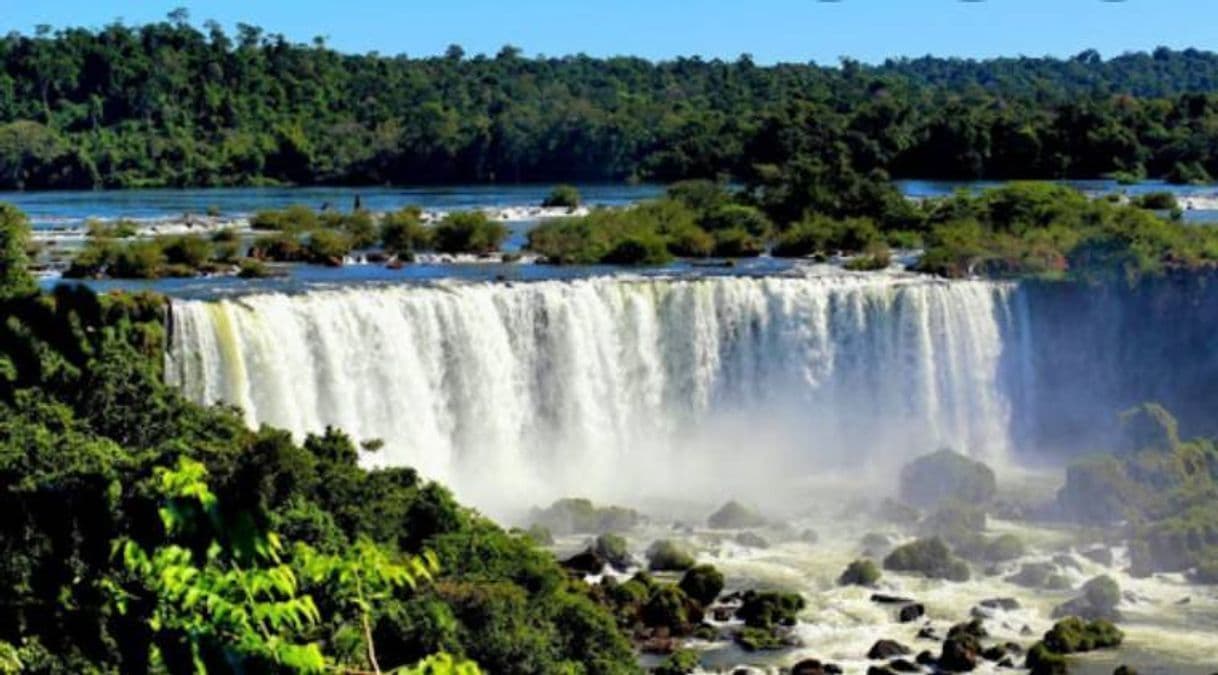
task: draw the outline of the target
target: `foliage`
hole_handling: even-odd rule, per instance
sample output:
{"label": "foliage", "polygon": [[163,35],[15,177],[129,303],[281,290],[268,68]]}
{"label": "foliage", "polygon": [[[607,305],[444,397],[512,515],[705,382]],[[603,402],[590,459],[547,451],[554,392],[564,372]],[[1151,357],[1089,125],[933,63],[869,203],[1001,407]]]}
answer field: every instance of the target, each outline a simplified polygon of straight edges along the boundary
{"label": "foliage", "polygon": [[989,502],[996,493],[996,480],[994,472],[984,464],[948,449],[944,449],[918,458],[901,469],[899,481],[899,491],[901,499],[911,505],[924,508],[936,506],[945,502],[965,503],[977,505]]}
{"label": "foliage", "polygon": [[35,284],[27,269],[27,250],[29,243],[30,229],[24,214],[10,204],[0,202],[0,302],[11,299],[28,296],[36,291]]}
{"label": "foliage", "polygon": [[737,618],[742,619],[748,628],[770,629],[776,626],[792,626],[796,624],[798,613],[804,609],[806,604],[802,596],[796,593],[773,591],[749,591],[744,592],[741,605],[736,614]]}
{"label": "foliage", "polygon": [[434,228],[433,236],[435,249],[443,253],[466,253],[483,254],[492,252],[498,249],[506,238],[508,232],[503,224],[492,220],[484,213],[478,211],[448,213]]}
{"label": "foliage", "polygon": [[573,209],[578,207],[581,202],[581,197],[579,191],[573,185],[557,185],[542,202],[542,207],[553,208],[562,208]]}
{"label": "foliage", "polygon": [[418,251],[430,249],[432,241],[432,230],[423,225],[421,209],[414,207],[407,207],[384,215],[381,220],[380,241],[385,251],[401,258],[408,258]]}
{"label": "foliage", "polygon": [[596,506],[589,500],[581,498],[565,498],[556,501],[545,509],[534,509],[530,518],[533,523],[547,528],[552,532],[560,535],[581,533],[594,534],[625,531],[631,529],[641,522],[641,516],[633,510],[615,506]]}

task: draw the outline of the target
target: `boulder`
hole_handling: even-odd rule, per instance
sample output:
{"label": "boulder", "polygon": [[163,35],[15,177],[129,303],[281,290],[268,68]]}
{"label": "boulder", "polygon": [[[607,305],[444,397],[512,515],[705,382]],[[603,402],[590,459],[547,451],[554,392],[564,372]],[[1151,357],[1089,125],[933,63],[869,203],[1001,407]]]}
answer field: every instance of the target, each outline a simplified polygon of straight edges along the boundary
{"label": "boulder", "polygon": [[598,555],[593,549],[590,548],[565,560],[560,563],[564,568],[584,574],[599,574],[604,570],[606,563],[605,559]]}
{"label": "boulder", "polygon": [[844,586],[850,585],[865,586],[872,586],[879,581],[882,575],[880,569],[872,560],[864,558],[851,562],[838,579],[838,584]]}
{"label": "boulder", "polygon": [[979,621],[953,626],[944,642],[938,664],[941,669],[951,672],[967,672],[975,669],[982,650],[980,639],[989,636]]}
{"label": "boulder", "polygon": [[985,608],[1006,611],[1014,611],[1020,609],[1021,605],[1016,598],[1008,597],[1000,597],[998,598],[991,598],[982,600],[979,605]]}
{"label": "boulder", "polygon": [[647,554],[649,569],[655,571],[685,571],[695,566],[695,560],[692,554],[683,546],[671,540],[664,539],[655,541],[648,549]]}
{"label": "boulder", "polygon": [[643,520],[638,513],[630,509],[614,506],[597,507],[590,500],[579,498],[567,498],[555,501],[551,506],[545,509],[534,509],[531,520],[533,524],[548,528],[552,533],[560,535],[577,534],[597,534],[631,530]]}
{"label": "boulder", "polygon": [[715,529],[740,529],[766,526],[766,520],[757,512],[734,500],[725,504],[708,518],[708,526]]}
{"label": "boulder", "polygon": [[790,675],[840,675],[842,671],[841,667],[832,663],[824,663],[815,659],[806,659],[800,661],[793,666],[790,671]]}
{"label": "boulder", "polygon": [[901,623],[909,623],[917,620],[921,618],[925,615],[925,608],[923,604],[919,603],[914,603],[901,607],[898,613],[898,621]]}
{"label": "boulder", "polygon": [[597,537],[592,548],[594,552],[606,561],[615,569],[623,572],[636,564],[629,552],[627,541],[619,535],[613,534],[602,534]]}
{"label": "boulder", "polygon": [[901,658],[897,658],[890,661],[888,665],[888,668],[895,672],[902,673],[908,673],[921,672],[921,667],[911,661]]}
{"label": "boulder", "polygon": [[796,624],[798,612],[804,609],[805,601],[799,594],[774,591],[759,592],[750,590],[743,593],[741,606],[736,610],[736,617],[744,621],[746,626],[754,628],[771,628],[775,626],[792,626]]}
{"label": "boulder", "polygon": [[901,572],[917,572],[927,577],[957,581],[967,581],[970,577],[970,570],[966,563],[952,555],[946,544],[938,537],[927,539],[920,539],[897,548],[884,559],[883,566],[885,570]]}
{"label": "boulder", "polygon": [[736,543],[746,547],[764,549],[769,548],[770,544],[766,539],[752,532],[745,531],[737,534],[734,539]]}
{"label": "boulder", "polygon": [[1117,607],[1122,597],[1119,585],[1106,575],[1093,578],[1082,586],[1082,595],[1058,606],[1054,609],[1052,615],[1054,619],[1072,616],[1088,620],[1103,619],[1111,621],[1120,620],[1121,616]]}
{"label": "boulder", "polygon": [[874,643],[867,654],[867,658],[873,660],[885,660],[897,657],[905,656],[911,654],[912,650],[896,641],[887,639],[882,639]]}
{"label": "boulder", "polygon": [[685,594],[693,600],[703,606],[707,606],[717,598],[724,586],[724,576],[711,565],[698,565],[686,571],[678,585]]}
{"label": "boulder", "polygon": [[1006,581],[1023,587],[1047,590],[1067,590],[1071,588],[1070,582],[1052,562],[1032,562],[1023,564],[1015,574],[1007,577]]}
{"label": "boulder", "polygon": [[874,593],[870,596],[870,600],[878,604],[908,604],[914,602],[914,600],[910,598],[900,596],[896,596],[882,593]]}
{"label": "boulder", "polygon": [[991,469],[984,464],[948,449],[944,449],[915,460],[902,469],[899,481],[899,496],[904,503],[921,508],[932,507],[950,499],[973,504],[983,504],[991,501],[997,491],[995,475]]}
{"label": "boulder", "polygon": [[1107,567],[1111,567],[1114,561],[1114,557],[1111,549],[1105,546],[1101,546],[1091,548],[1081,552],[1082,556],[1096,563]]}

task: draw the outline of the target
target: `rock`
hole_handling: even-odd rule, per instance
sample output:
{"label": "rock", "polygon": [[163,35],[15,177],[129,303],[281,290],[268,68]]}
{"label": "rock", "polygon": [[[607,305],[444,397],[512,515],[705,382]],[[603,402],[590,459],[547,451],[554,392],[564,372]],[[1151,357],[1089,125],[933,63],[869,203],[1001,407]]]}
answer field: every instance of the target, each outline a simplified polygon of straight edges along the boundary
{"label": "rock", "polygon": [[724,576],[711,565],[698,565],[685,572],[678,585],[685,594],[693,600],[703,606],[709,605],[717,598],[724,586]]}
{"label": "rock", "polygon": [[649,570],[658,571],[684,571],[694,566],[696,560],[683,546],[671,540],[656,540],[649,548],[647,552]]}
{"label": "rock", "polygon": [[615,569],[623,572],[636,564],[629,552],[626,540],[618,534],[602,534],[597,537],[593,546],[594,552],[605,560]]}
{"label": "rock", "polygon": [[842,671],[840,667],[835,664],[829,663],[823,663],[815,659],[805,659],[795,664],[790,671],[790,675],[829,675],[840,674]]}
{"label": "rock", "polygon": [[920,519],[921,515],[917,509],[889,498],[885,498],[881,503],[878,509],[877,514],[878,518],[884,521],[897,525],[909,526],[914,524]]}
{"label": "rock", "polygon": [[1069,617],[1056,623],[1050,631],[1046,633],[1042,641],[1043,645],[1053,652],[1064,655],[1101,649],[1118,647],[1123,641],[1124,634],[1110,622],[1105,620],[1085,621],[1077,617]]}
{"label": "rock", "polygon": [[899,496],[904,503],[921,508],[932,507],[950,499],[972,504],[983,504],[991,501],[997,491],[994,472],[984,464],[947,449],[916,459],[902,469],[899,480]]}
{"label": "rock", "polygon": [[1063,569],[1072,569],[1076,571],[1081,571],[1082,568],[1079,562],[1073,555],[1066,553],[1057,553],[1052,558],[1052,562]]}
{"label": "rock", "polygon": [[943,644],[942,650],[938,663],[939,668],[951,672],[963,672],[975,670],[982,649],[980,640],[988,636],[987,632],[980,621],[975,620],[968,623],[955,625],[951,628]]}
{"label": "rock", "polygon": [[995,609],[1005,611],[1012,611],[1020,609],[1021,606],[1017,599],[1010,597],[1001,597],[999,598],[991,598],[982,600],[979,604],[983,607],[991,609]]}
{"label": "rock", "polygon": [[772,629],[745,627],[737,632],[734,636],[735,642],[746,651],[757,651],[776,650],[789,646],[785,638]]}
{"label": "rock", "polygon": [[921,618],[925,615],[925,607],[920,603],[914,603],[901,607],[898,613],[898,621],[901,623],[909,623],[917,620]]}
{"label": "rock", "polygon": [[851,562],[838,579],[838,584],[844,586],[850,585],[865,586],[872,586],[881,579],[882,573],[879,568],[872,560],[864,558]]}
{"label": "rock", "polygon": [[915,660],[918,663],[925,666],[934,666],[937,664],[937,660],[933,654],[933,653],[928,650],[924,650],[918,654]]}
{"label": "rock", "polygon": [[546,527],[556,534],[562,535],[586,533],[597,534],[630,530],[642,521],[641,516],[633,510],[614,506],[597,507],[588,499],[575,498],[559,499],[546,509],[534,509],[531,519],[532,523]]}
{"label": "rock", "polygon": [[920,672],[922,669],[914,663],[902,658],[898,658],[890,661],[888,666],[892,671],[905,673]]}
{"label": "rock", "polygon": [[1122,596],[1119,586],[1115,581],[1106,575],[1093,578],[1082,586],[1082,595],[1060,605],[1053,610],[1052,617],[1056,619],[1073,616],[1088,620],[1103,619],[1111,621],[1120,620],[1121,615],[1117,608]]}
{"label": "rock", "polygon": [[875,643],[867,653],[867,658],[873,660],[884,660],[911,654],[913,652],[909,648],[893,640],[881,639]]}
{"label": "rock", "polygon": [[708,525],[715,529],[738,529],[760,527],[766,526],[766,520],[757,512],[733,500],[725,504],[708,518]]}
{"label": "rock", "polygon": [[1111,549],[1107,547],[1095,547],[1084,551],[1080,554],[1088,559],[1096,563],[1107,567],[1111,567],[1114,561],[1114,557]]}
{"label": "rock", "polygon": [[736,617],[744,621],[746,626],[754,628],[770,628],[776,626],[793,626],[797,621],[797,613],[805,608],[805,602],[800,594],[771,591],[758,592],[750,590],[743,595],[741,607],[736,611]]}
{"label": "rock", "polygon": [[752,532],[745,531],[736,535],[735,539],[736,543],[747,547],[764,549],[769,548],[770,544],[766,539]]}
{"label": "rock", "polygon": [[936,642],[941,641],[941,637],[937,633],[932,626],[926,625],[919,630],[916,636],[919,639],[931,640]]}
{"label": "rock", "polygon": [[1048,562],[1034,562],[1023,564],[1017,573],[1007,577],[1006,581],[1023,587],[1047,590],[1066,590],[1072,587],[1069,580],[1060,573],[1056,565]]}
{"label": "rock", "polygon": [[702,612],[699,606],[677,587],[670,585],[664,585],[654,592],[651,597],[643,606],[639,615],[645,626],[656,628],[661,627],[666,628],[674,635],[686,635],[691,631],[693,625],[702,622]]}
{"label": "rock", "polygon": [[564,568],[585,574],[599,574],[605,569],[606,561],[592,549],[590,548],[565,560],[560,563]]}
{"label": "rock", "polygon": [[714,620],[721,623],[729,621],[734,616],[735,608],[726,606],[719,606],[712,609],[712,616]]}
{"label": "rock", "polygon": [[1138,675],[1138,671],[1135,669],[1126,665],[1119,665],[1114,671],[1113,675]]}
{"label": "rock", "polygon": [[930,578],[936,578],[954,581],[967,581],[971,575],[967,563],[953,556],[945,543],[936,537],[928,539],[920,539],[897,548],[884,559],[883,566],[885,570],[904,572],[918,572]]}
{"label": "rock", "polygon": [[866,672],[866,675],[896,675],[895,671],[885,666],[870,666]]}
{"label": "rock", "polygon": [[913,603],[914,599],[903,597],[880,593],[874,593],[870,596],[870,600],[878,604],[906,604]]}

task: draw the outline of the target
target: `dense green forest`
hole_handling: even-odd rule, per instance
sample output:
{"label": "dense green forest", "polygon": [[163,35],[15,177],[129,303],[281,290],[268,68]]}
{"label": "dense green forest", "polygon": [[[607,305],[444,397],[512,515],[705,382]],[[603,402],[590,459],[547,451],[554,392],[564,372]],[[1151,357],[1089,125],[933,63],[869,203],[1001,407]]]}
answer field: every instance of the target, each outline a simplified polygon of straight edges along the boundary
{"label": "dense green forest", "polygon": [[455,45],[440,57],[341,54],[320,41],[303,45],[245,24],[232,36],[212,22],[196,28],[180,10],[163,22],[136,27],[116,23],[98,29],[41,27],[34,36],[12,33],[0,40],[0,188],[43,188],[336,183],[354,184],[623,179],[663,180],[723,176],[752,180],[781,165],[791,135],[812,139],[800,149],[816,171],[930,178],[1164,177],[1178,181],[1205,181],[1218,172],[1218,54],[1160,49],[1103,60],[1091,51],[1066,60],[1018,58],[981,61],[923,58],[870,66],[848,61],[832,68],[810,64],[756,65],[746,54],[731,62],[691,58],[655,63],[636,58],[525,58],[517,47],[504,47],[496,56],[468,55]]}
{"label": "dense green forest", "polygon": [[589,589],[525,536],[510,535],[407,467],[364,471],[357,459],[380,446],[376,439],[353,439],[334,429],[297,443],[285,431],[247,429],[236,410],[196,407],[162,382],[165,298],[153,295],[97,295],[81,286],[40,293],[24,267],[25,219],[5,205],[0,208],[0,512],[0,673],[397,672],[420,675],[470,672],[594,674],[636,673],[632,648]]}

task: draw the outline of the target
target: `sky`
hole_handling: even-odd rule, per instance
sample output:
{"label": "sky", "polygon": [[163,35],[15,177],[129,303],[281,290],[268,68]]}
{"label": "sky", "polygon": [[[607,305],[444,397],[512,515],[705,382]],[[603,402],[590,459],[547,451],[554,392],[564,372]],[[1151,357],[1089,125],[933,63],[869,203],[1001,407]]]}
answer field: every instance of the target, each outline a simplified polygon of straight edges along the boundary
{"label": "sky", "polygon": [[330,46],[345,52],[420,55],[441,54],[449,44],[461,44],[468,54],[495,54],[505,43],[520,47],[527,56],[584,53],[595,56],[632,55],[661,60],[681,55],[731,59],[748,52],[757,63],[794,62],[837,63],[841,56],[872,63],[899,56],[1069,56],[1093,47],[1106,57],[1161,46],[1218,50],[1218,0],[705,0],[213,0],[206,2],[117,2],[102,0],[0,0],[0,30],[32,33],[36,25],[99,27],[119,19],[128,25],[160,20],[175,7],[186,6],[195,25],[212,18],[230,30],[238,22],[250,23],[302,43],[323,35]]}

